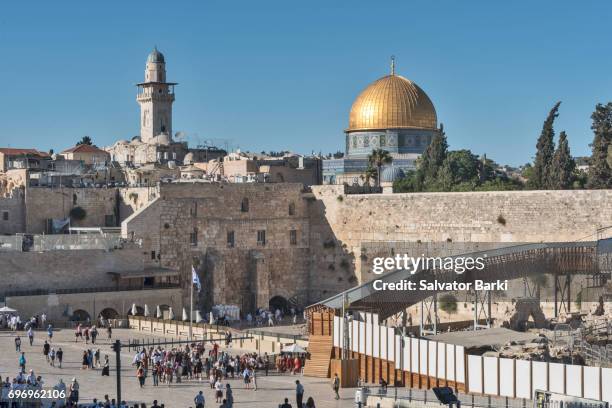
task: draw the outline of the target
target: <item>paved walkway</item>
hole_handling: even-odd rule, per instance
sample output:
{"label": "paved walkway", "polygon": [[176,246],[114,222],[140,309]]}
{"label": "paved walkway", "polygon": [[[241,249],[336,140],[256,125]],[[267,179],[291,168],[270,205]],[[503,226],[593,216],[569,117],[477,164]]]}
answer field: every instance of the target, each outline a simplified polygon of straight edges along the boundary
{"label": "paved walkway", "polygon": [[[94,346],[101,349],[101,360],[108,353],[111,363],[110,377],[102,377],[100,369],[88,370],[81,370],[81,358],[83,350],[93,347],[82,342],[75,343],[73,331],[65,329],[55,332],[52,344],[54,348],[62,347],[64,354],[64,363],[62,369],[48,365],[42,353],[42,346],[46,337],[46,332],[36,331],[34,345],[30,348],[27,336],[23,331],[19,333],[22,339],[22,351],[26,352],[27,370],[34,369],[35,375],[42,375],[46,387],[53,387],[61,377],[67,385],[75,376],[79,382],[81,401],[90,401],[94,398],[102,399],[106,393],[113,399],[116,394],[116,386],[114,364],[115,356],[104,331],[100,331],[101,341]],[[277,408],[286,396],[294,408],[296,407],[295,396],[295,380],[299,379],[305,389],[304,403],[310,395],[314,398],[317,408],[353,407],[354,389],[341,390],[341,400],[334,400],[329,379],[320,379],[298,376],[272,374],[268,377],[257,375],[258,391],[246,390],[242,381],[236,379],[228,381],[234,391],[235,407],[264,408]],[[193,399],[199,390],[203,390],[206,398],[206,407],[218,407],[208,382],[187,381],[169,386],[153,387],[149,377],[143,390],[139,388],[135,376],[135,369],[131,364],[133,353],[126,350],[122,354],[122,398],[127,401],[145,402],[149,406],[155,398],[169,408],[185,408],[194,406]],[[13,378],[18,371],[18,355],[14,347],[14,333],[0,330],[0,376]],[[136,333],[126,329],[115,329],[113,337],[125,340]],[[137,333],[138,337],[142,339],[142,333]]]}

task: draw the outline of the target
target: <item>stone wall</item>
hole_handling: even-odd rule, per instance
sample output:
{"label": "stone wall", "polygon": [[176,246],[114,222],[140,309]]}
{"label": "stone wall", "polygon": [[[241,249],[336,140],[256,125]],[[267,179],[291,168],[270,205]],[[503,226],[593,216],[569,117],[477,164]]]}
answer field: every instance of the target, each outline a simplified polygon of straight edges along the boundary
{"label": "stone wall", "polygon": [[[141,241],[145,252],[154,252],[159,256],[160,266],[182,270],[188,283],[192,264],[196,265],[204,287],[200,297],[203,308],[223,303],[237,304],[244,310],[251,311],[258,307],[268,307],[270,299],[279,296],[287,300],[291,299],[304,305],[312,301],[311,285],[324,285],[331,294],[346,287],[345,283],[337,285],[315,279],[310,275],[312,268],[310,204],[301,184],[235,184],[199,183],[191,185],[169,184],[161,186],[160,196],[128,218],[122,225],[122,232],[125,238]],[[228,235],[232,231],[234,235],[234,246],[228,247]],[[258,241],[259,231],[265,231],[265,245]],[[242,211],[242,202],[248,199],[248,211]],[[291,242],[291,230],[295,231],[295,242]]]}
{"label": "stone wall", "polygon": [[140,249],[107,250],[65,250],[41,252],[0,252],[0,271],[2,275],[0,282],[0,296],[9,291],[23,291],[44,289],[49,290],[64,289],[101,288],[114,287],[116,284],[109,272],[141,271],[143,267],[142,256]]}
{"label": "stone wall", "polygon": [[[359,275],[371,268],[361,262],[371,262],[371,256],[377,251],[382,254],[391,252],[394,246],[405,249],[406,244],[389,244],[394,243],[414,243],[407,250],[411,253],[419,253],[422,243],[431,243],[426,248],[429,254],[456,253],[464,249],[468,252],[475,248],[492,247],[528,242],[558,242],[585,239],[596,240],[596,229],[612,225],[612,190],[519,191],[491,192],[394,194],[345,194],[345,186],[312,186],[313,196],[319,204],[319,213],[312,218],[324,218],[336,239],[345,245],[348,252],[354,255],[355,267]],[[362,252],[367,246],[375,247],[374,251],[365,250],[365,257]],[[475,247],[471,245],[466,246],[460,243],[479,243]]]}
{"label": "stone wall", "polygon": [[23,188],[14,188],[5,192],[5,195],[0,194],[0,235],[11,234],[15,234],[24,231],[25,227],[24,190]]}
{"label": "stone wall", "polygon": [[[117,189],[95,188],[55,188],[31,187],[26,189],[25,198],[25,233],[40,234],[46,232],[46,219],[66,219],[74,207],[82,207],[86,213],[85,219],[79,220],[72,219],[71,226],[76,227],[94,227],[107,226],[107,217],[113,217],[117,221]],[[117,222],[112,222],[110,226],[117,225]]]}

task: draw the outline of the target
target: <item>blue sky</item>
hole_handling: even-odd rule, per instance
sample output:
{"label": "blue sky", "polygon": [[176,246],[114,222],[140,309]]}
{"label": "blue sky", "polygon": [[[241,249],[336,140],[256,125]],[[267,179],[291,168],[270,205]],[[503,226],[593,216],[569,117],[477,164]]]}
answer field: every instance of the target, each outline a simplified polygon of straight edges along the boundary
{"label": "blue sky", "polygon": [[390,55],[396,55],[398,73],[412,79],[429,94],[445,127],[451,149],[467,148],[503,163],[521,164],[531,160],[543,120],[555,101],[562,100],[556,131],[567,130],[573,155],[589,155],[590,115],[596,103],[612,100],[612,57],[609,26],[612,2],[530,1],[502,2],[486,1],[225,1],[186,2],[127,1],[119,2],[7,2],[0,8],[0,74],[3,80],[0,96],[0,146],[63,150],[85,135],[90,135],[98,146],[108,145],[120,138],[128,138],[139,133],[139,111],[134,84],[142,80],[146,56],[155,44],[166,56],[169,80],[179,82],[174,110],[174,131],[183,131],[192,144],[212,139],[229,139],[232,146],[254,151],[285,149],[305,153],[344,150],[344,130],[352,101],[367,84],[388,72]]}

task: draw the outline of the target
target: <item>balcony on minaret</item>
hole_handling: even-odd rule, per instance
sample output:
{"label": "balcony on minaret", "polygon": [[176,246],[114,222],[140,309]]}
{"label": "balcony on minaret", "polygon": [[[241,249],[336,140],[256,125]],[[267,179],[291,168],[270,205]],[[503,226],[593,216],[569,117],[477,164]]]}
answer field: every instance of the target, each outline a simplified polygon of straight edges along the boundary
{"label": "balcony on minaret", "polygon": [[168,97],[174,101],[174,95],[175,93],[174,88],[177,83],[156,83],[149,82],[145,83],[141,83],[137,84],[137,100],[153,98],[160,99]]}

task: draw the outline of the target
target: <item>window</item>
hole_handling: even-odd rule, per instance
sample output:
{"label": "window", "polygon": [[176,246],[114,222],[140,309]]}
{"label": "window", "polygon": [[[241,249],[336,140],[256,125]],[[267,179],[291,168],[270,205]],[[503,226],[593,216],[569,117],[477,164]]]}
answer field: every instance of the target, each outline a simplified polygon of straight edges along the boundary
{"label": "window", "polygon": [[290,230],[290,245],[297,245],[297,231],[295,230]]}
{"label": "window", "polygon": [[227,247],[230,248],[234,248],[235,246],[235,235],[234,231],[228,231],[227,234]]}
{"label": "window", "polygon": [[156,259],[156,251],[151,251],[151,259],[154,260]]}
{"label": "window", "polygon": [[244,197],[241,203],[241,212],[249,212],[249,202],[248,198]]}
{"label": "window", "polygon": [[198,238],[197,233],[198,235],[198,229],[196,228],[194,228],[192,233],[190,233],[190,244],[193,246],[197,246],[198,242]]}
{"label": "window", "polygon": [[265,246],[266,242],[266,231],[264,230],[261,230],[257,231],[257,245],[261,246]]}
{"label": "window", "polygon": [[197,217],[197,202],[194,202],[192,206],[190,208],[190,215],[193,217]]}
{"label": "window", "polygon": [[77,195],[75,194],[73,194],[73,205],[76,205],[77,203]]}
{"label": "window", "polygon": [[9,212],[7,211],[3,211],[2,214],[2,220],[4,221],[8,221],[9,219]]}
{"label": "window", "polygon": [[288,213],[291,217],[291,215],[295,215],[295,203],[291,202],[289,205],[288,209]]}

